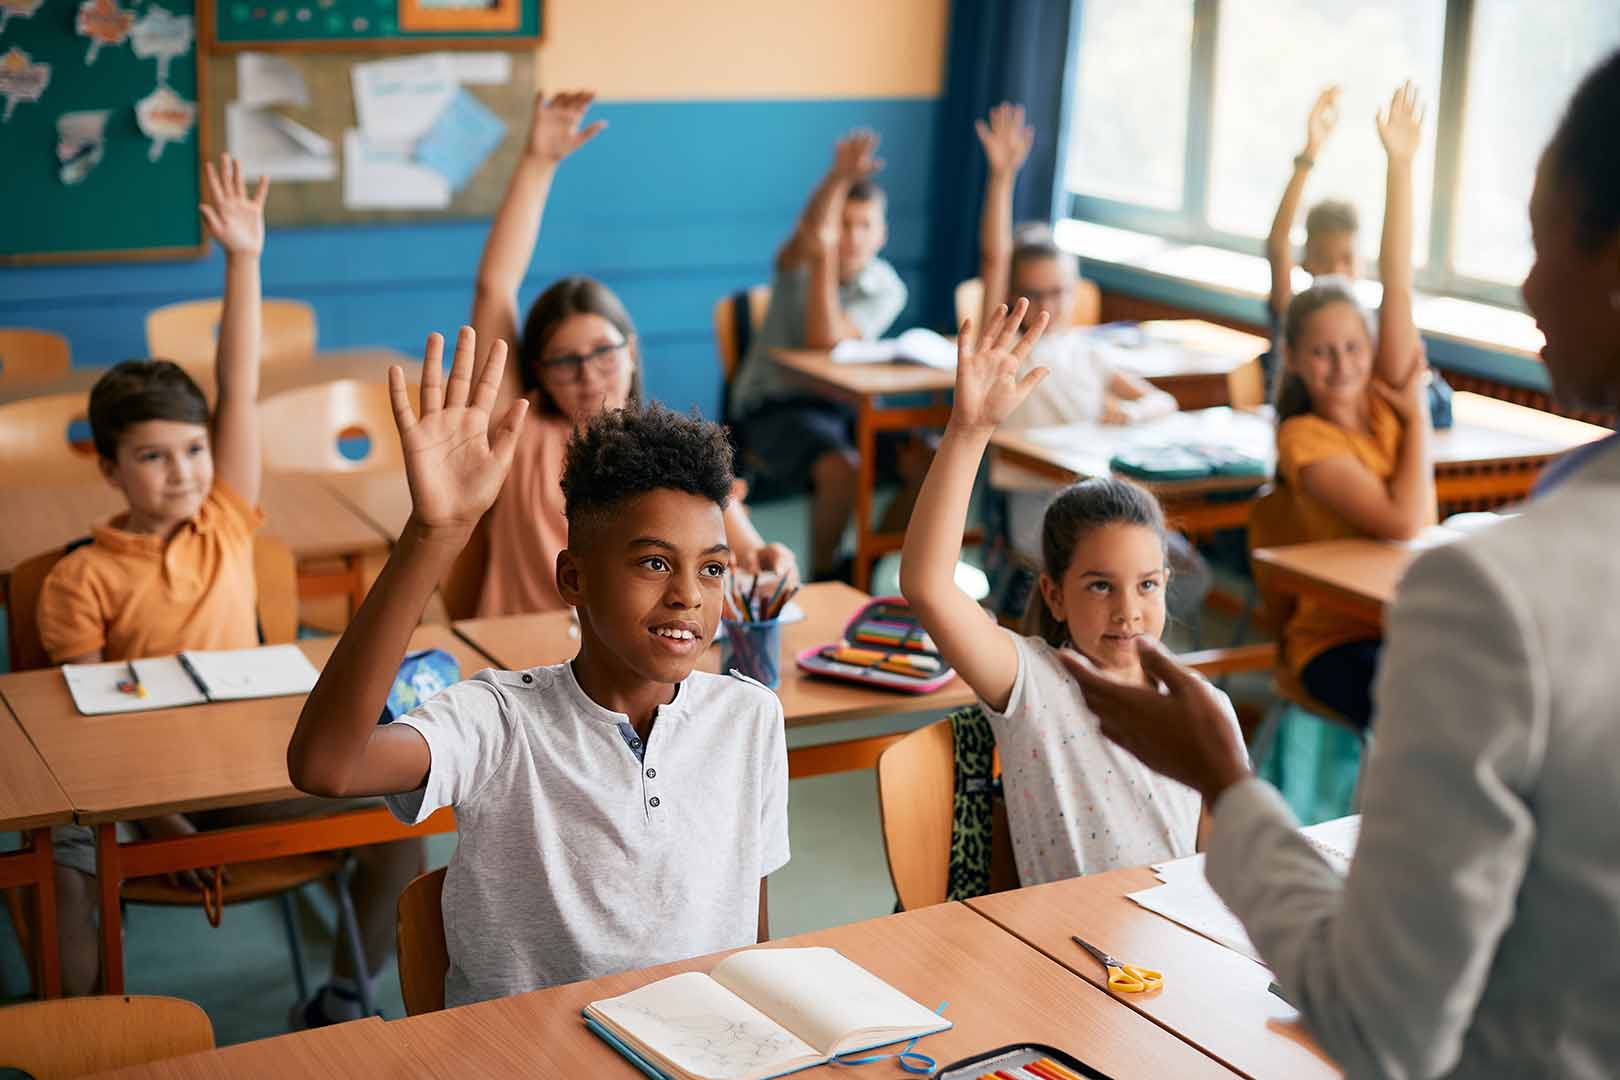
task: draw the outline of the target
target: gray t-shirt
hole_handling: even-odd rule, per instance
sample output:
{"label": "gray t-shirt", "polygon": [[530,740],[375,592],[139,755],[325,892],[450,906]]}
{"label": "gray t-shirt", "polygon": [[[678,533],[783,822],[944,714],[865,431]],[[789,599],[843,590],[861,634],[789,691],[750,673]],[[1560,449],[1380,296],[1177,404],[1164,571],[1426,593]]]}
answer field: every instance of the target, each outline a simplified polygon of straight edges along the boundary
{"label": "gray t-shirt", "polygon": [[442,898],[449,965],[445,985],[447,1005],[458,1005],[751,944],[756,940],[761,879],[788,862],[788,774],[782,709],[774,693],[743,678],[694,672],[680,685],[674,702],[661,707],[644,747],[624,715],[606,710],[584,694],[567,663],[517,672],[486,670],[446,690],[396,722],[415,727],[429,743],[432,764],[424,788],[387,798],[395,817],[415,824],[445,805],[455,807],[459,834]]}
{"label": "gray t-shirt", "polygon": [[[808,267],[799,266],[774,273],[769,307],[738,372],[732,390],[732,412],[742,418],[772,400],[795,395],[795,391],[772,360],[771,351],[778,348],[803,348],[810,277]],[[908,294],[905,284],[889,262],[876,257],[851,280],[840,285],[837,299],[843,312],[859,329],[863,339],[877,339],[890,327],[906,304]]]}

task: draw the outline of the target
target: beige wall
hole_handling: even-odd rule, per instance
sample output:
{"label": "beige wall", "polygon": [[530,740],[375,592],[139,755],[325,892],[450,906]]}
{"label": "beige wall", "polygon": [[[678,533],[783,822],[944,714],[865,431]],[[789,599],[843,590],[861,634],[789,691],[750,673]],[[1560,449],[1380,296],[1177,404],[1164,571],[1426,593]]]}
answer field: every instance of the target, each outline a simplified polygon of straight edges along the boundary
{"label": "beige wall", "polygon": [[606,101],[910,97],[940,95],[943,73],[948,0],[544,0],[544,39],[540,49],[540,77],[546,90],[590,86]]}

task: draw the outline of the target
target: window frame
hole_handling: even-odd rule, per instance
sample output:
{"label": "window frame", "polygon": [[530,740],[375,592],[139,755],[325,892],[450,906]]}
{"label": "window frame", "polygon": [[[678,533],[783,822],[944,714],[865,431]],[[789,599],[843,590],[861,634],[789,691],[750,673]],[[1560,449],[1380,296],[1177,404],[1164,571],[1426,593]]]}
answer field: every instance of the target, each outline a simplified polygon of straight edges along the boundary
{"label": "window frame", "polygon": [[[1215,228],[1209,221],[1209,184],[1213,142],[1217,51],[1221,0],[1193,0],[1193,45],[1190,59],[1187,129],[1181,209],[1166,210],[1073,192],[1067,188],[1065,169],[1075,101],[1073,69],[1083,31],[1085,0],[1071,0],[1070,39],[1066,60],[1055,203],[1061,215],[1174,240],[1251,254],[1265,241]],[[1426,265],[1416,269],[1413,286],[1426,293],[1455,297],[1524,310],[1518,286],[1460,274],[1452,266],[1452,246],[1459,200],[1458,189],[1474,0],[1446,0],[1440,85],[1434,112],[1437,136],[1428,236],[1414,236],[1414,245],[1426,245]]]}

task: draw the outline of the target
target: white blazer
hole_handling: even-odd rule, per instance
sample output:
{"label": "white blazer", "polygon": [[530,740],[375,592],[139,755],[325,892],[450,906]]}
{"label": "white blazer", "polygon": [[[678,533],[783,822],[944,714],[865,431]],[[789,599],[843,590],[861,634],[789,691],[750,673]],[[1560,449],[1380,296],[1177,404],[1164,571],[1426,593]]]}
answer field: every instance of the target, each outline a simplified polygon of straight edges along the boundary
{"label": "white blazer", "polygon": [[1237,785],[1218,800],[1208,865],[1209,881],[1244,922],[1258,948],[1318,1039],[1352,1076],[1600,1077],[1620,1073],[1620,442],[1610,442],[1518,517],[1420,557],[1405,577],[1391,615],[1375,695],[1377,740],[1363,782],[1364,820],[1349,878],[1340,881],[1296,834],[1292,817],[1276,792],[1258,780]]}

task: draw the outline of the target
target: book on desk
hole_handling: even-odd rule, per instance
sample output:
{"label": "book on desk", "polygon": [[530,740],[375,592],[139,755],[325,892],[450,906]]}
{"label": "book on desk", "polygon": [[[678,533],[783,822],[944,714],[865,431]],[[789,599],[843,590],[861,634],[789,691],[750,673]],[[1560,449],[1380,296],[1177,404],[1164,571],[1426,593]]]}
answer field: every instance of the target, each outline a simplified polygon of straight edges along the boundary
{"label": "book on desk", "polygon": [[298,646],[287,644],[237,650],[188,650],[177,655],[107,663],[62,665],[62,674],[80,714],[100,715],[178,707],[197,704],[309,693],[320,674]]}

